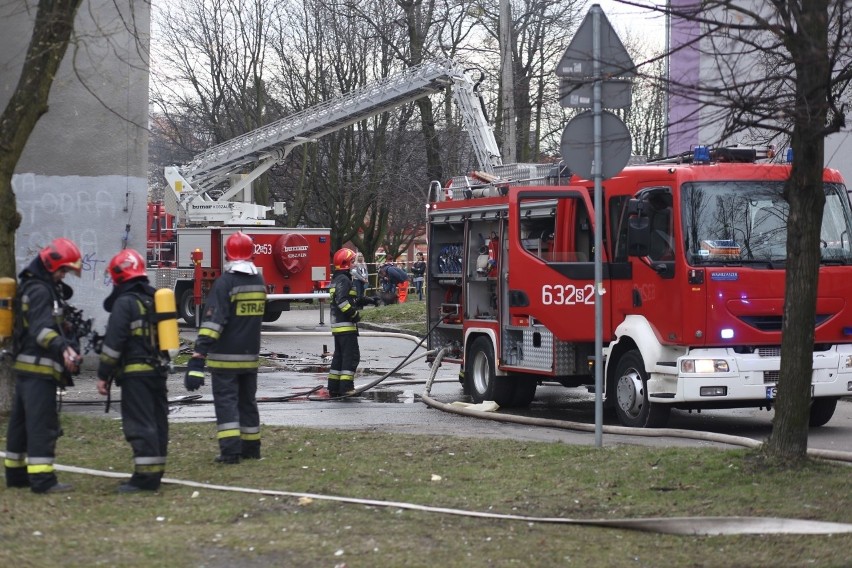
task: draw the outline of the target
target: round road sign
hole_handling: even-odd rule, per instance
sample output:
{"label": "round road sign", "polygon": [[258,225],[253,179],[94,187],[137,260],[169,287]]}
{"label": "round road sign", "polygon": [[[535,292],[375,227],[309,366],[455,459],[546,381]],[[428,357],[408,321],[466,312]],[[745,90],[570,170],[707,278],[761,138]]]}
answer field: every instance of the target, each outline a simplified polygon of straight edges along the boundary
{"label": "round road sign", "polygon": [[[592,167],[594,159],[594,111],[584,111],[569,121],[564,130],[561,141],[562,158],[572,172],[586,179],[592,179]],[[631,155],[632,141],[629,131],[621,119],[611,112],[603,110],[601,117],[601,144],[602,156],[601,173],[603,179],[608,179],[618,174],[629,161]]]}

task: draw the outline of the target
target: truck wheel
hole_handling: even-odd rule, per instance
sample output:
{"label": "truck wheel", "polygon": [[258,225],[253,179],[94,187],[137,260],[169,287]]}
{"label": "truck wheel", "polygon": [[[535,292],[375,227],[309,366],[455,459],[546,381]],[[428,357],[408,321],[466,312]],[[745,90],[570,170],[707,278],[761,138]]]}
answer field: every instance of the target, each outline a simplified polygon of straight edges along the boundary
{"label": "truck wheel", "polygon": [[265,323],[271,323],[276,321],[280,318],[282,311],[280,310],[272,310],[264,312],[262,321]]}
{"label": "truck wheel", "polygon": [[513,379],[514,385],[514,392],[512,400],[511,407],[520,408],[529,406],[534,399],[538,381],[537,377],[533,376],[517,376]]}
{"label": "truck wheel", "polygon": [[814,398],[810,406],[809,427],[820,427],[826,424],[832,418],[836,408],[838,398],[830,397]]}
{"label": "truck wheel", "polygon": [[509,407],[513,403],[514,389],[511,382],[505,377],[496,377],[495,372],[495,362],[493,350],[490,340],[486,337],[480,337],[475,339],[470,348],[465,363],[465,375],[466,389],[475,403],[479,403],[490,400],[495,402],[502,407]]}
{"label": "truck wheel", "polygon": [[180,316],[189,326],[196,326],[195,315],[195,307],[193,289],[185,289],[180,295],[180,299],[177,308]]}
{"label": "truck wheel", "polygon": [[666,425],[671,410],[670,406],[652,403],[648,401],[647,386],[647,374],[644,368],[644,362],[638,350],[633,350],[624,354],[617,364],[615,387],[616,401],[615,408],[618,419],[624,426],[642,428],[660,428]]}

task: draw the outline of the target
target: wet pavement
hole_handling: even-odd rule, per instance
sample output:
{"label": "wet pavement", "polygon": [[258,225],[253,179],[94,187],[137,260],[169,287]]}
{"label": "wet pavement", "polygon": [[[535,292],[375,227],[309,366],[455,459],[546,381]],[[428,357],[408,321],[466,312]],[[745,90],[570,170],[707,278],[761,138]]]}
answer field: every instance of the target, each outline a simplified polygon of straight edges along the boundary
{"label": "wet pavement", "polygon": [[[410,357],[413,361],[358,398],[328,401],[324,388],[333,341],[328,330],[326,309],[321,322],[319,310],[286,311],[276,323],[263,325],[262,353],[268,362],[258,375],[258,394],[262,423],[266,425],[340,429],[402,433],[504,438],[594,445],[594,433],[489,421],[444,412],[427,406],[420,398],[431,370],[424,357],[425,347],[416,345],[418,338],[386,337],[374,330],[363,329],[360,340],[361,360],[355,386],[361,387],[387,374]],[[669,426],[765,439],[771,431],[772,412],[754,409],[705,411],[698,415],[674,410]],[[538,388],[535,400],[529,408],[501,412],[525,416],[594,424],[594,396],[583,389],[570,389],[546,383]],[[196,393],[187,393],[183,386],[183,372],[176,372],[168,379],[172,421],[215,421],[209,382]],[[810,430],[810,446],[852,452],[852,402],[841,401],[836,415],[827,427]],[[94,379],[81,377],[67,393],[64,411],[103,414],[102,398],[94,392]],[[448,364],[439,368],[430,395],[440,403],[469,402],[458,381],[458,365]],[[716,446],[720,444],[673,438],[647,438],[604,434],[604,445],[633,444],[668,446]],[[195,336],[194,329],[183,327],[180,336],[191,343]],[[604,424],[617,425],[612,416],[606,414]],[[118,418],[118,407],[116,403],[109,417]],[[113,389],[113,395],[120,398],[120,389]]]}

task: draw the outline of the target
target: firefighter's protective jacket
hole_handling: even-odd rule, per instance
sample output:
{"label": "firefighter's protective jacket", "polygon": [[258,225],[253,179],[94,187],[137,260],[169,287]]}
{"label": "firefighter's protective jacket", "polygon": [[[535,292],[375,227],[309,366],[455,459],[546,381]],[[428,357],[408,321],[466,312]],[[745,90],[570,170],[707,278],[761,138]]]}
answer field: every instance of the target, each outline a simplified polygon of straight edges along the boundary
{"label": "firefighter's protective jacket", "polygon": [[203,320],[195,346],[195,351],[207,356],[207,365],[212,372],[241,373],[258,369],[261,329],[266,300],[265,284],[261,275],[257,273],[252,274],[244,272],[230,271],[222,274],[214,283],[208,296]]}
{"label": "firefighter's protective jacket", "polygon": [[45,377],[62,382],[63,364],[63,351],[71,345],[63,333],[65,301],[70,298],[73,292],[70,287],[62,282],[54,282],[38,256],[19,274],[20,288],[20,308],[21,312],[18,316],[23,327],[20,334],[20,343],[14,365],[16,371]]}
{"label": "firefighter's protective jacket", "polygon": [[331,330],[333,334],[358,333],[356,322],[359,316],[355,303],[357,292],[352,283],[351,275],[348,270],[339,270],[334,272],[331,282],[329,293],[330,299]]}
{"label": "firefighter's protective jacket", "polygon": [[136,374],[150,374],[158,372],[158,348],[156,344],[156,326],[150,318],[155,290],[149,283],[146,277],[134,279],[114,287],[113,291],[104,302],[104,309],[112,314],[109,320],[100,358],[98,376],[103,378],[116,377],[127,377]]}

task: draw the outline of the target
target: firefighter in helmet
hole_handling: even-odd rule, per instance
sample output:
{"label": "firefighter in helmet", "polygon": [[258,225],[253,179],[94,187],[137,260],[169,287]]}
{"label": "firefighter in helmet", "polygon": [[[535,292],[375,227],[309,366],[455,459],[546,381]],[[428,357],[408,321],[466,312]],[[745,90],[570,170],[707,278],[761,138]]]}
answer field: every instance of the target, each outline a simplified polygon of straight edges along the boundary
{"label": "firefighter in helmet", "polygon": [[158,490],[165,470],[168,441],[167,362],[160,360],[156,325],[154,317],[154,288],[149,284],[144,258],[134,249],[125,249],[114,256],[108,264],[107,271],[113,283],[113,290],[103,303],[104,309],[110,314],[97,372],[97,388],[100,395],[108,396],[110,383],[113,379],[121,389],[121,415],[124,434],[133,451],[134,471],[130,480],[117,488],[120,493]]}
{"label": "firefighter in helmet", "polygon": [[353,285],[350,271],[357,254],[349,248],[342,248],[336,252],[333,258],[334,270],[329,290],[330,304],[331,329],[334,339],[334,351],[329,371],[327,388],[330,397],[335,398],[354,394],[354,376],[360,361],[357,324],[360,319],[358,308],[357,292]]}
{"label": "firefighter in helmet", "polygon": [[79,348],[74,339],[69,338],[63,316],[65,303],[72,295],[72,289],[62,281],[66,273],[72,272],[79,277],[81,272],[81,253],[75,243],[66,238],[57,238],[44,248],[19,275],[19,280],[14,338],[16,357],[13,367],[16,377],[12,409],[7,432],[6,454],[4,462],[7,487],[30,487],[34,493],[52,493],[72,490],[71,485],[58,482],[54,469],[55,445],[61,431],[56,401],[56,390],[65,386],[64,373],[76,373],[80,363]]}
{"label": "firefighter in helmet", "polygon": [[204,363],[210,368],[220,454],[214,459],[219,464],[237,464],[242,459],[261,459],[260,422],[256,394],[261,329],[266,300],[265,282],[253,262],[254,244],[249,236],[238,231],[227,238],[225,245],[227,263],[224,272],[214,283],[207,298],[201,325],[184,381],[187,390],[194,391],[204,385]]}

